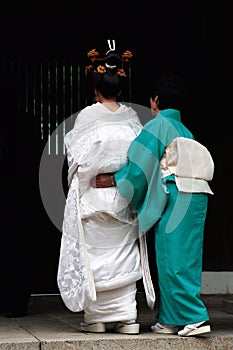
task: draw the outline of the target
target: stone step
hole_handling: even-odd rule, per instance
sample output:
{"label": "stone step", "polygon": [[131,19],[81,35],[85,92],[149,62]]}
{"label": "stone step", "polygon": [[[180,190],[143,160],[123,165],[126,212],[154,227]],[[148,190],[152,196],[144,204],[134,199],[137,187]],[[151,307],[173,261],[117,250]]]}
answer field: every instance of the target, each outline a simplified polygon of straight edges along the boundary
{"label": "stone step", "polygon": [[233,300],[227,300],[223,299],[222,302],[222,310],[228,313],[229,313],[233,314]]}
{"label": "stone step", "polygon": [[222,298],[215,302],[209,297],[207,305],[209,311],[212,328],[212,332],[204,336],[194,337],[180,337],[176,335],[156,335],[150,331],[150,326],[154,323],[156,311],[152,311],[147,308],[143,298],[138,297],[138,321],[141,325],[140,334],[134,335],[116,334],[110,326],[107,329],[106,333],[97,334],[80,332],[79,325],[84,313],[73,313],[64,306],[59,296],[54,297],[31,297],[28,316],[16,318],[6,318],[0,313],[0,350],[105,350],[188,350],[233,350],[233,314],[223,311],[222,302]]}

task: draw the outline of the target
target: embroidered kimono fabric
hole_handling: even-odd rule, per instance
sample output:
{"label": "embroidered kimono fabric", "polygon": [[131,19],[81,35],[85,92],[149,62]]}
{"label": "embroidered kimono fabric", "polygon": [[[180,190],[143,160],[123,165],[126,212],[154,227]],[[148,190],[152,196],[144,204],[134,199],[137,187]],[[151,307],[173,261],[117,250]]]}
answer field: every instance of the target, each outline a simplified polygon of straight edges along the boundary
{"label": "embroidered kimono fabric", "polygon": [[[76,117],[74,128],[66,135],[65,140],[69,168],[68,173],[69,190],[64,213],[63,229],[57,278],[59,290],[65,304],[70,310],[75,312],[83,310],[91,305],[96,299],[96,290],[101,291],[113,288],[118,288],[136,281],[142,277],[138,246],[136,241],[139,237],[139,229],[135,210],[129,205],[129,201],[120,195],[116,187],[112,188],[95,189],[90,186],[90,180],[99,173],[114,172],[126,163],[127,157],[127,151],[131,142],[139,133],[142,127],[137,115],[133,109],[122,104],[116,112],[110,112],[103,104],[97,103],[83,109]],[[95,218],[101,220],[102,216],[106,228],[104,233],[108,235],[101,242],[101,236],[95,228]],[[104,260],[99,259],[98,253],[109,261],[105,264]]]}

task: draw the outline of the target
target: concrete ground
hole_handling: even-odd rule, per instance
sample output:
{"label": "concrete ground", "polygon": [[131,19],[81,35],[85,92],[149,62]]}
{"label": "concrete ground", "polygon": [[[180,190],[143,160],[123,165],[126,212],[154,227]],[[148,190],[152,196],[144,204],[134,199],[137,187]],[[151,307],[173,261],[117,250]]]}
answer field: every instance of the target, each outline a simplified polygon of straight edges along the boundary
{"label": "concrete ground", "polygon": [[82,313],[74,313],[68,310],[64,305],[59,295],[55,296],[31,296],[28,312],[27,316],[15,318],[5,318],[3,314],[0,314],[0,350],[76,350],[151,350],[232,350],[233,348],[233,295],[211,296],[202,297],[208,307],[212,329],[212,333],[197,337],[180,337],[176,335],[156,335],[150,331],[150,326],[154,323],[156,310],[152,312],[146,306],[143,293],[138,293],[138,321],[141,325],[139,335],[132,335],[118,334],[114,333],[110,326],[107,329],[106,333],[97,334],[80,332],[79,327],[79,323],[82,319]]}

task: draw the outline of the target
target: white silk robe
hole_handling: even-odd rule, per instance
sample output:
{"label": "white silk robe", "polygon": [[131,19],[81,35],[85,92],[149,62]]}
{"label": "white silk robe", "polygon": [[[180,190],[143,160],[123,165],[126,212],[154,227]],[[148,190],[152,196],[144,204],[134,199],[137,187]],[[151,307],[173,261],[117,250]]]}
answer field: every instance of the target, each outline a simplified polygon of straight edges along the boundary
{"label": "white silk robe", "polygon": [[[116,112],[112,112],[104,105],[97,103],[83,109],[76,117],[74,128],[66,134],[65,141],[69,168],[68,173],[69,190],[65,208],[57,279],[61,296],[65,304],[70,310],[75,312],[83,310],[91,305],[96,299],[96,292],[109,290],[126,286],[142,278],[142,270],[148,267],[147,256],[143,258],[145,263],[141,264],[138,240],[140,234],[136,212],[128,205],[129,201],[121,196],[116,187],[96,189],[90,186],[90,180],[100,173],[115,172],[127,162],[127,150],[132,140],[140,133],[142,126],[136,112],[132,108],[122,104]],[[146,252],[144,244],[142,251]]]}

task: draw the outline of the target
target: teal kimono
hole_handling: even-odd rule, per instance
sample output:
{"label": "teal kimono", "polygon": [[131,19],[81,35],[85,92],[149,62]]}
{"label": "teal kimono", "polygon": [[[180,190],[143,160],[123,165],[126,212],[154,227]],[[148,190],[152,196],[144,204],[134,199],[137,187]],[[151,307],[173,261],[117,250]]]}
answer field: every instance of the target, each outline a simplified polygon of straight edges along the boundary
{"label": "teal kimono", "polygon": [[177,137],[182,137],[194,140],[194,135],[182,124],[179,110],[169,109],[162,111],[153,119],[145,124],[141,132],[131,144],[128,151],[128,162],[115,175],[116,184],[121,195],[129,199],[137,211],[141,231],[145,233],[153,226],[155,231],[155,248],[160,294],[160,300],[158,316],[158,321],[164,324],[183,325],[203,321],[209,319],[207,310],[200,297],[201,287],[202,261],[204,227],[208,201],[208,193],[187,193],[178,191],[173,174],[163,178],[161,174],[160,163],[166,147]]}

